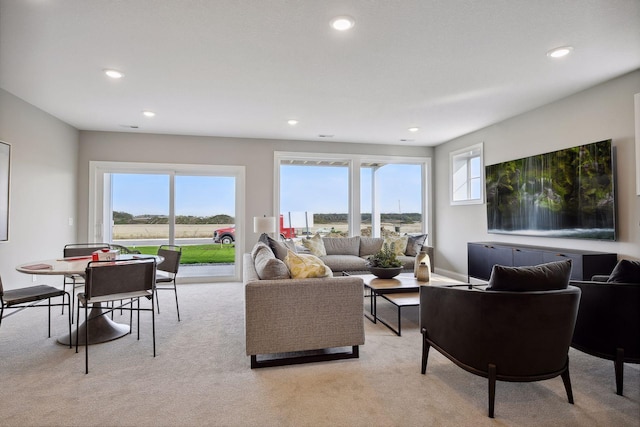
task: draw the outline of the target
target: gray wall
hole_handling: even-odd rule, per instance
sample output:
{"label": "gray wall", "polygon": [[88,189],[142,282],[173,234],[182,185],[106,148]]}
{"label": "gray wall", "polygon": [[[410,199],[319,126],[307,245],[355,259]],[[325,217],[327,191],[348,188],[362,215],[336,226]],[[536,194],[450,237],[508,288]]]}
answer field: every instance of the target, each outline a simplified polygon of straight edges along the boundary
{"label": "gray wall", "polygon": [[[497,241],[573,249],[585,249],[616,252],[621,257],[640,259],[640,198],[635,193],[634,104],[634,94],[640,92],[640,71],[634,72],[519,116],[453,140],[436,148],[435,164],[435,181],[437,185],[435,204],[435,229],[436,269],[467,275],[467,256],[466,243],[470,241]],[[618,242],[607,242],[487,234],[486,205],[451,206],[449,202],[449,152],[481,142],[484,142],[484,160],[486,165],[602,140],[613,139],[617,160]]]}
{"label": "gray wall", "polygon": [[252,247],[258,236],[253,233],[253,217],[273,212],[273,179],[274,151],[408,156],[421,157],[431,157],[434,149],[425,147],[393,146],[369,144],[354,144],[319,141],[294,141],[187,136],[129,133],[80,131],[79,166],[79,238],[87,239],[88,227],[88,182],[90,161],[114,161],[185,164],[238,165],[246,167],[245,235],[244,249]]}
{"label": "gray wall", "polygon": [[[0,88],[0,140],[11,144],[11,172],[9,241],[0,243],[0,272],[5,288],[9,289],[33,283],[31,275],[19,273],[14,268],[19,264],[31,261],[61,257],[64,244],[76,241],[77,173],[78,131],[74,128],[5,91]],[[38,283],[63,283],[59,276],[48,279],[38,276]],[[70,217],[75,225],[68,225]]]}

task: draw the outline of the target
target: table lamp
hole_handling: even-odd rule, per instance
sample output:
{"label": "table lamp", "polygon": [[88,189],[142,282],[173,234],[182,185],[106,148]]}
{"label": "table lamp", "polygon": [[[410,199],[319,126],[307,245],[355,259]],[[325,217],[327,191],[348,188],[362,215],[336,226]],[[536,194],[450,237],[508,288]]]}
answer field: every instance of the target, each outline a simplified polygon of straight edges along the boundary
{"label": "table lamp", "polygon": [[276,224],[275,217],[270,217],[264,216],[262,217],[254,217],[254,232],[262,234],[263,233],[270,235],[275,232],[275,228]]}

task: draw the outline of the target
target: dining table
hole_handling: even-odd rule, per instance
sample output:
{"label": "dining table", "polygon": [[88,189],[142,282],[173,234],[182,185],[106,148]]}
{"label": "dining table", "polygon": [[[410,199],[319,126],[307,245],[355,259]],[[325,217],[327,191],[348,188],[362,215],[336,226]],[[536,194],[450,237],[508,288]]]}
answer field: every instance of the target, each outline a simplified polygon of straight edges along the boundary
{"label": "dining table", "polygon": [[[22,273],[35,275],[56,276],[76,275],[84,277],[87,266],[93,260],[91,255],[87,256],[82,256],[52,259],[25,263],[17,266],[16,270]],[[130,325],[115,322],[108,316],[104,314],[102,303],[94,303],[89,314],[90,318],[88,340],[89,345],[101,343],[117,339],[122,337],[130,332]],[[117,261],[155,258],[158,265],[165,259],[159,255],[123,254],[117,256]],[[58,338],[56,342],[67,346],[76,344],[76,332],[72,332],[71,335],[65,335]],[[77,326],[78,345],[86,345],[85,338],[85,331],[87,321]]]}

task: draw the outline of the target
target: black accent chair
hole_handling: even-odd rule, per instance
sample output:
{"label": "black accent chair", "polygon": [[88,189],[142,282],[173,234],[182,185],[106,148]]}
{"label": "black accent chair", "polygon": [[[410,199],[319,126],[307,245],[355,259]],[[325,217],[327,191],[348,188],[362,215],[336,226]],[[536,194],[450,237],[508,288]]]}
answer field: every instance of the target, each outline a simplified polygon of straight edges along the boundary
{"label": "black accent chair", "polygon": [[180,263],[182,249],[180,246],[170,245],[161,245],[158,250],[157,255],[161,256],[165,259],[157,265],[158,273],[156,276],[156,302],[158,314],[160,313],[159,300],[157,293],[158,290],[173,290],[175,295],[176,308],[178,321],[180,321],[180,317],[177,293],[176,278]]}
{"label": "black accent chair", "polygon": [[465,285],[448,287],[434,286],[421,286],[420,291],[420,321],[423,338],[422,361],[422,375],[426,372],[429,350],[433,347],[461,368],[476,375],[488,378],[488,416],[493,419],[496,381],[527,382],[543,380],[562,376],[569,403],[574,404],[570,380],[568,351],[572,336],[580,297],[580,289],[571,286],[561,290],[511,292],[482,290]]}
{"label": "black accent chair", "polygon": [[[599,281],[571,281],[572,285],[580,288],[582,292],[575,329],[571,346],[578,350],[591,355],[613,361],[617,394],[623,396],[623,377],[624,363],[640,364],[640,283],[603,283]],[[605,282],[608,276],[604,276]]]}
{"label": "black accent chair", "polygon": [[[106,315],[117,309],[130,311],[130,318],[129,333],[131,333],[133,311],[137,311],[138,333],[138,341],[140,337],[140,311],[150,311],[152,316],[153,356],[156,357],[154,295],[155,283],[156,262],[155,258],[145,258],[140,260],[114,261],[93,261],[88,264],[85,275],[85,292],[78,294],[77,322],[80,318],[80,307],[84,306],[85,318],[85,343],[89,343],[89,322],[96,318],[88,315],[89,305],[111,303],[112,307],[103,310],[100,315]],[[148,298],[151,302],[150,308],[140,308],[140,298]],[[88,373],[88,349],[89,345],[85,345],[85,373]],[[76,352],[78,352],[78,332],[80,328],[76,328]],[[116,301],[120,301],[120,306],[115,306]]]}
{"label": "black accent chair", "polygon": [[[0,326],[3,318],[8,317],[26,308],[37,307],[48,307],[48,337],[51,337],[51,306],[67,306],[68,310],[68,317],[69,335],[71,335],[71,325],[72,319],[70,305],[70,297],[69,293],[54,287],[47,285],[39,285],[16,289],[4,290],[1,278],[0,279]],[[52,303],[51,298],[62,297],[62,303]],[[17,310],[4,315],[5,308]],[[63,302],[66,295],[67,303]],[[46,304],[42,303],[46,300]],[[69,346],[71,349],[71,341]]]}
{"label": "black accent chair", "polygon": [[[76,243],[65,245],[63,249],[63,257],[67,258],[72,257],[83,257],[92,255],[94,251],[102,249],[108,249],[111,247],[106,243]],[[73,312],[74,307],[75,291],[76,288],[84,286],[84,278],[80,275],[64,275],[63,290],[66,290],[67,285],[71,285],[71,311]],[[64,314],[64,306],[62,311]]]}

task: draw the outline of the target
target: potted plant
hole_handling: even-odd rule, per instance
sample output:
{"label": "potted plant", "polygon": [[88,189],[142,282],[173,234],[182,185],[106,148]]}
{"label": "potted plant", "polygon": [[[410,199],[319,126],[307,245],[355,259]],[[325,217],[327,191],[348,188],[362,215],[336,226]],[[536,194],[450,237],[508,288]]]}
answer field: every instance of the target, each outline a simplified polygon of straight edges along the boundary
{"label": "potted plant", "polygon": [[397,258],[395,251],[395,244],[391,242],[391,246],[385,242],[380,251],[368,258],[369,262],[369,269],[371,273],[380,278],[387,279],[397,276],[403,270],[403,263],[399,260]]}

